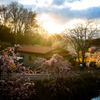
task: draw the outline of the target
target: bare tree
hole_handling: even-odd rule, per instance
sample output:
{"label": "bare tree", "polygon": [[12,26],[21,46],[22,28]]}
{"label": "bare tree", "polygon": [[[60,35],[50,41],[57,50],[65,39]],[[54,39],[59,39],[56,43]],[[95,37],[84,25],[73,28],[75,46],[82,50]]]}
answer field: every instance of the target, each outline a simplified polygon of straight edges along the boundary
{"label": "bare tree", "polygon": [[[78,60],[80,55],[79,53],[81,50],[82,58],[82,63],[84,66],[85,58],[85,54],[89,47],[90,47],[90,43],[93,38],[96,37],[97,37],[98,33],[97,25],[94,21],[90,20],[86,20],[85,22],[76,24],[75,27],[76,28],[66,30],[67,38],[68,39],[70,40],[70,43],[72,46],[76,51],[78,55]],[[80,64],[80,59],[79,62]]]}
{"label": "bare tree", "polygon": [[[29,11],[25,11],[27,12],[26,15],[27,13],[26,18],[23,19],[25,19],[24,22],[24,30],[25,28],[24,32],[27,33],[31,33],[33,29],[33,28],[37,28],[38,27],[37,22],[36,18],[35,20],[36,16],[36,12],[34,11],[33,13],[32,9],[27,10]],[[24,11],[23,15],[25,13]]]}
{"label": "bare tree", "polygon": [[36,14],[35,12],[30,9],[27,9],[22,6],[24,5],[22,5],[17,2],[11,2],[7,7],[9,11],[11,24],[13,31],[13,32],[18,34],[25,33],[31,33],[32,27],[37,27]]}
{"label": "bare tree", "polygon": [[6,25],[6,24],[9,18],[9,14],[8,9],[5,5],[1,5],[0,8],[1,21],[2,24],[2,21],[5,27]]}
{"label": "bare tree", "polygon": [[12,26],[12,28],[14,32],[14,33],[18,33],[19,28],[21,31],[22,26],[23,28],[22,21],[21,19],[23,18],[22,13],[23,15],[23,10],[24,10],[23,6],[18,4],[18,2],[12,2],[8,5],[8,9],[10,14],[10,18]]}

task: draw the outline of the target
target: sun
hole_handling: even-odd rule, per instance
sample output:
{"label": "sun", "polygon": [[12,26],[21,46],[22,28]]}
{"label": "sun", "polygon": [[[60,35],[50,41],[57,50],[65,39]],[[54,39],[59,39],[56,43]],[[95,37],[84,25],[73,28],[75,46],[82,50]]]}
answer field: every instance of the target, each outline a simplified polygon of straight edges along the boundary
{"label": "sun", "polygon": [[55,23],[55,19],[54,19],[46,14],[43,14],[36,19],[41,23],[42,23],[43,28],[47,31],[48,31],[49,34],[60,33],[62,29],[62,26],[59,24]]}
{"label": "sun", "polygon": [[55,24],[55,23],[51,21],[48,21],[43,23],[43,28],[46,28],[44,29],[50,33],[48,34],[60,33],[62,29],[61,30],[61,26],[59,24]]}

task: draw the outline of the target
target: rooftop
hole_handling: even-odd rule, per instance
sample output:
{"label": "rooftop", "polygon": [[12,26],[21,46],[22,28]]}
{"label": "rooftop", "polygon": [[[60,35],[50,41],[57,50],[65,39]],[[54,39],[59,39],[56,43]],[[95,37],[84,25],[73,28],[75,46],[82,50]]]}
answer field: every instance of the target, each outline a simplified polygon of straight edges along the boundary
{"label": "rooftop", "polygon": [[24,52],[37,53],[39,53],[44,54],[49,52],[57,48],[49,47],[37,46],[24,46],[22,47],[17,49],[17,51]]}

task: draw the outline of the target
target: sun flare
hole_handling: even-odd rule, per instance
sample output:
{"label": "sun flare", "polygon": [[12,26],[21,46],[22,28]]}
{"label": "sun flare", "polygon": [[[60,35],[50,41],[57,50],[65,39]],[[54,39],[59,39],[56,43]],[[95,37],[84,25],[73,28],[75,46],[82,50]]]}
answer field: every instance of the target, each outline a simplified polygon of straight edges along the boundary
{"label": "sun flare", "polygon": [[62,30],[60,25],[59,24],[55,24],[54,22],[47,21],[49,22],[44,22],[43,24],[43,28],[45,28],[45,30],[49,32],[51,34],[56,33],[60,33],[61,31]]}

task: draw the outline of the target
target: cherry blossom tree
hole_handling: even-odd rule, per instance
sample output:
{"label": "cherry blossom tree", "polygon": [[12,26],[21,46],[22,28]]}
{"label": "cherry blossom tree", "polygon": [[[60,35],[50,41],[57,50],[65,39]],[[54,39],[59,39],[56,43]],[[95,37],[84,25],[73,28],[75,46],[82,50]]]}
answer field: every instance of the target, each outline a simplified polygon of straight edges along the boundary
{"label": "cherry blossom tree", "polygon": [[[0,99],[2,100],[6,99],[4,100],[23,100],[28,99],[32,96],[30,95],[34,95],[35,91],[34,86],[34,82],[31,82],[29,78],[25,80],[23,76],[20,75],[23,74],[24,74],[30,71],[28,68],[23,72],[21,70],[19,75],[18,73],[17,75],[17,69],[21,67],[18,67],[21,65],[16,65],[13,58],[15,58],[18,56],[14,53],[15,47],[18,47],[15,45],[14,47],[10,47],[6,49],[6,53],[4,50],[4,54],[0,57]],[[10,55],[9,57],[9,52],[11,55],[12,53],[13,59]]]}
{"label": "cherry blossom tree", "polygon": [[[53,96],[57,95],[58,91],[62,92],[63,94],[64,90],[65,90],[69,91],[69,87],[68,89],[64,84],[66,84],[64,82],[64,78],[71,76],[70,77],[77,75],[73,72],[75,71],[70,70],[73,68],[71,64],[72,63],[67,62],[69,61],[64,61],[62,56],[58,55],[59,54],[54,54],[50,60],[47,60],[43,58],[42,60],[42,57],[40,61],[41,65],[41,73],[44,74],[49,74],[51,79],[53,80],[48,84],[45,85],[51,87],[50,90],[51,92],[52,90],[52,96]],[[38,59],[36,62],[39,63]]]}
{"label": "cherry blossom tree", "polygon": [[64,77],[75,75],[75,74],[71,69],[73,68],[71,64],[72,63],[67,62],[69,61],[64,61],[62,56],[58,55],[59,54],[54,54],[50,60],[46,60],[45,58],[37,58],[39,59],[34,62],[37,63],[41,63],[41,73],[46,74],[50,74],[52,78],[63,78],[61,77],[66,78]]}

